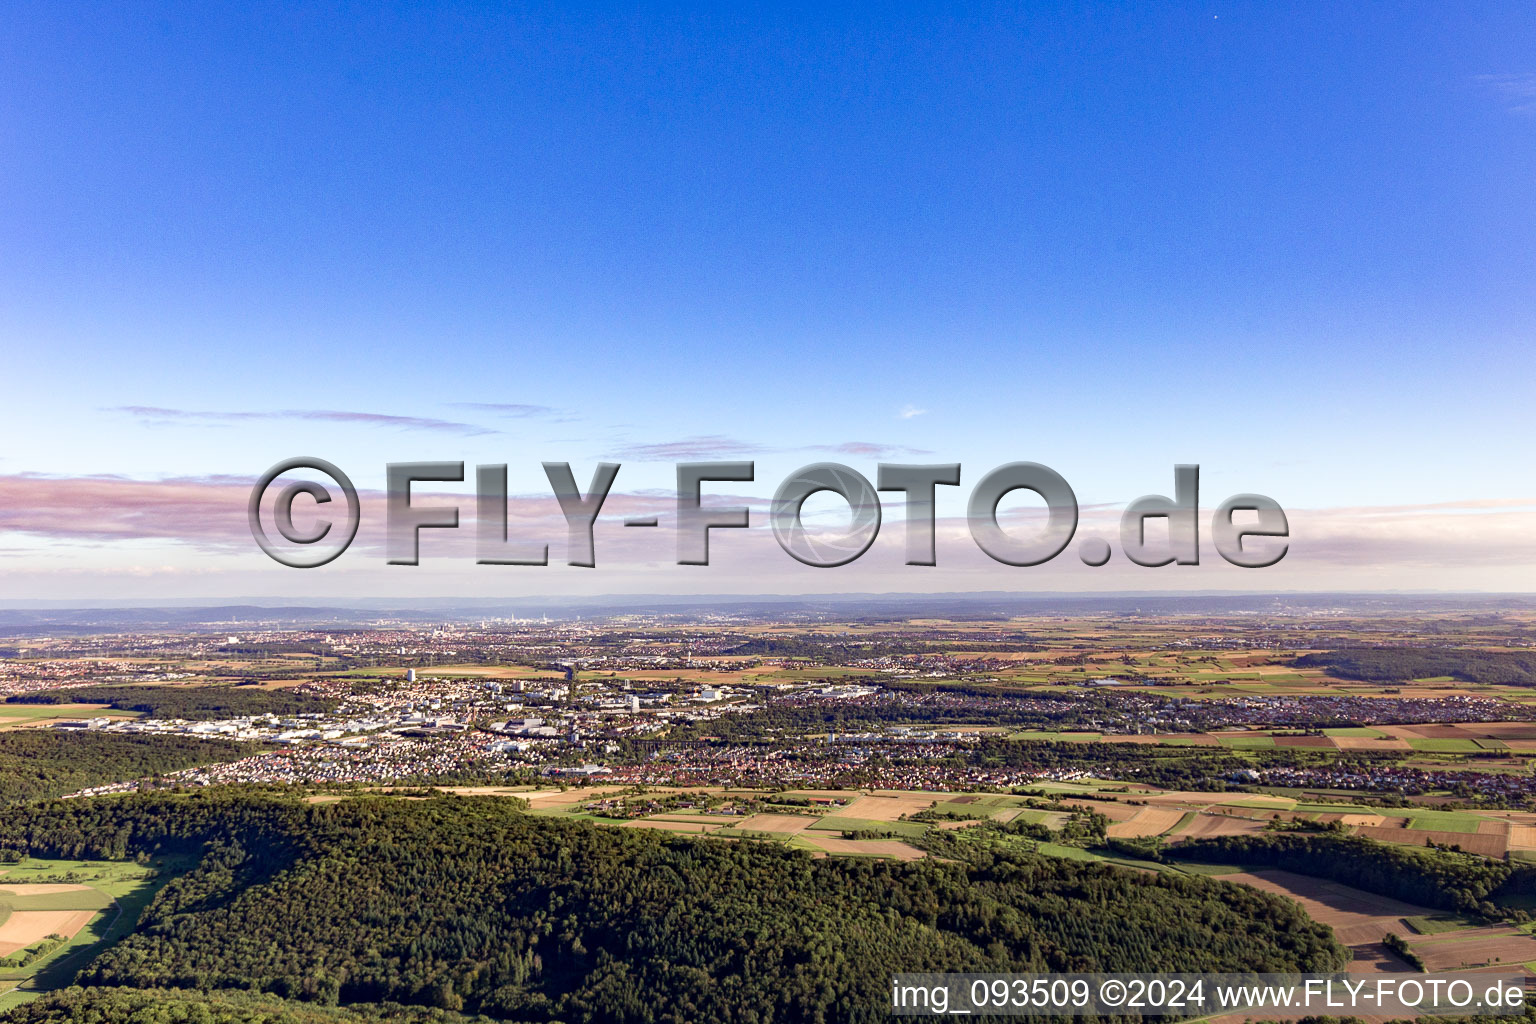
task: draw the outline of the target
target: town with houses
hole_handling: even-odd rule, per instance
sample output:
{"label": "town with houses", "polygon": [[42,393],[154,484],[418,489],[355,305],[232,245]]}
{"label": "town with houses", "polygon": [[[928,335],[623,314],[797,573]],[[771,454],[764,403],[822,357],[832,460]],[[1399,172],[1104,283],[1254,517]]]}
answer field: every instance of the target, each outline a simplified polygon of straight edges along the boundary
{"label": "town with houses", "polygon": [[[1093,775],[1093,765],[979,755],[990,743],[1058,738],[1112,744],[1303,745],[1303,734],[1343,728],[1516,721],[1530,713],[1507,695],[1422,686],[1260,685],[1270,671],[1241,671],[1318,644],[1316,619],[1218,629],[1205,622],[1147,633],[1120,622],[1051,622],[1048,627],[905,623],[804,627],[727,617],[685,622],[629,614],[601,620],[504,619],[424,625],[382,622],[363,628],[166,632],[24,638],[0,665],[0,698],[12,707],[60,693],[77,694],[90,713],[37,723],[53,731],[220,739],[250,744],[250,754],[148,780],[122,780],[90,791],[217,783],[394,784],[486,778],[648,785],[870,786],[904,789],[1000,788]],[[1439,785],[1518,795],[1536,792],[1527,772],[1480,772],[1477,765],[1363,759],[1364,753],[1338,763],[1237,766],[1228,781],[1422,791]],[[178,716],[173,705],[117,700],[125,688],[143,697],[177,692],[227,694],[231,712]]]}

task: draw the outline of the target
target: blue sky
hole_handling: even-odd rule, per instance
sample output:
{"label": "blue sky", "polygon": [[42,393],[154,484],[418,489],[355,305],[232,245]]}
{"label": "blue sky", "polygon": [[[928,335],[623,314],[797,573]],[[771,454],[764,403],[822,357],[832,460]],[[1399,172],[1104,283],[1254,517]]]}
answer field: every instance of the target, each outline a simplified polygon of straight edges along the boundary
{"label": "blue sky", "polygon": [[[1210,501],[1252,489],[1307,510],[1531,498],[1530,399],[1536,319],[1536,9],[1527,4],[1196,4],[1094,6],[525,8],[484,5],[10,5],[0,24],[0,323],[9,369],[0,477],[248,478],[289,454],[322,454],[373,487],[392,458],[510,462],[514,489],[543,490],[540,459],[624,460],[620,489],[670,487],[674,449],[757,457],[762,495],[789,469],[849,443],[884,446],[891,458],[963,462],[967,484],[1001,461],[1032,458],[1061,470],[1085,502],[1117,503],[1170,486],[1173,462],[1200,461]],[[0,536],[34,584],[75,539],[27,527]],[[69,595],[133,559],[101,539],[70,554]],[[128,546],[172,567],[198,561],[185,545],[146,537]],[[215,589],[255,586],[231,560]],[[1482,580],[1463,564],[1445,585]],[[872,477],[876,457],[843,456]]]}

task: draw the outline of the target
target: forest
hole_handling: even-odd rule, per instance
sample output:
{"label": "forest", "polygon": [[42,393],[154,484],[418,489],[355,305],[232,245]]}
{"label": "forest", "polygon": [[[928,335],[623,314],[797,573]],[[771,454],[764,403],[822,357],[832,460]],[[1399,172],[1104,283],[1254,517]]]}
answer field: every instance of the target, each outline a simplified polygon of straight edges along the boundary
{"label": "forest", "polygon": [[0,732],[0,806],[66,795],[89,787],[159,775],[214,762],[235,760],[263,749],[258,745],[225,740],[170,736],[128,735],[79,731],[66,734],[52,730],[26,729]]}
{"label": "forest", "polygon": [[1291,662],[1293,666],[1303,668],[1323,668],[1331,675],[1344,679],[1381,682],[1440,677],[1450,677],[1464,682],[1513,685],[1536,685],[1536,654],[1446,648],[1440,649],[1387,647],[1342,649],[1304,655]]}
{"label": "forest", "polygon": [[1505,894],[1530,891],[1536,869],[1454,851],[1383,843],[1360,836],[1283,832],[1215,837],[1185,841],[1168,853],[1182,860],[1278,868],[1324,878],[1380,895],[1429,907],[1476,913],[1493,919],[1506,915],[1497,903]]}
{"label": "forest", "polygon": [[375,796],[319,805],[253,792],[210,790],[33,805],[0,818],[0,853],[86,858],[200,852],[199,866],[164,885],[131,934],[81,969],[79,984],[112,989],[249,990],[320,1005],[399,1003],[522,1021],[689,1022],[713,1020],[756,1022],[874,1021],[886,1019],[892,971],[1121,971],[1326,970],[1347,957],[1330,933],[1280,897],[1202,877],[1148,874],[1022,852],[992,852],[964,862],[820,858],[778,846],[595,826],[525,814],[516,800],[443,796],[417,801]]}
{"label": "forest", "polygon": [[228,991],[209,993],[161,989],[82,988],[72,987],[23,1005],[0,1017],[7,1024],[478,1024],[490,1018],[471,1017],[449,1011],[393,1004],[351,1007],[333,1007],[287,1000],[266,994]]}
{"label": "forest", "polygon": [[108,705],[115,710],[138,712],[152,717],[200,721],[267,714],[286,716],[309,713],[325,713],[336,709],[336,701],[287,689],[267,690],[252,686],[206,686],[196,687],[112,685],[97,685],[18,694],[7,698],[7,703],[40,705],[83,703]]}

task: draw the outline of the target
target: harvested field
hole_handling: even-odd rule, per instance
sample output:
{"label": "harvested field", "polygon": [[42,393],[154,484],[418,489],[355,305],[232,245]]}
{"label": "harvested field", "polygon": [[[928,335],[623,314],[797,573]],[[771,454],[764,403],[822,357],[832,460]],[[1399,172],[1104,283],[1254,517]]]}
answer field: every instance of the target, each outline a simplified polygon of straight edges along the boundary
{"label": "harvested field", "polygon": [[1415,736],[1426,738],[1437,738],[1456,739],[1467,738],[1468,734],[1456,725],[1448,724],[1422,724],[1416,725],[1399,727],[1406,733]]}
{"label": "harvested field", "polygon": [[1278,870],[1264,870],[1219,876],[1222,881],[1243,883],[1293,899],[1301,905],[1310,917],[1333,928],[1340,941],[1351,946],[1379,942],[1388,931],[1407,936],[1412,931],[1402,922],[1404,917],[1430,914],[1434,911],[1325,880]]}
{"label": "harvested field", "polygon": [[1347,826],[1370,827],[1382,827],[1386,820],[1382,815],[1366,813],[1349,813],[1341,816],[1340,821]]}
{"label": "harvested field", "polygon": [[813,845],[829,853],[854,854],[869,856],[887,856],[906,861],[919,859],[926,855],[923,851],[896,840],[869,840],[855,841],[824,837],[815,833],[806,833],[801,838]]}
{"label": "harvested field", "polygon": [[1471,723],[1461,726],[1468,734],[1483,737],[1494,738],[1503,740],[1536,741],[1536,722],[1493,722],[1491,723]]}
{"label": "harvested field", "polygon": [[1427,936],[1410,944],[1410,948],[1421,956],[1430,972],[1491,963],[1497,960],[1505,964],[1517,966],[1536,958],[1536,938],[1522,934],[1509,927],[1475,928],[1434,936]]}
{"label": "harvested field", "polygon": [[1119,803],[1115,803],[1095,801],[1073,801],[1067,800],[1061,802],[1066,806],[1092,810],[1102,814],[1113,822],[1121,822],[1128,821],[1135,817],[1141,808]]}
{"label": "harvested field", "polygon": [[[1171,791],[1149,795],[1146,799],[1149,804],[1164,805],[1179,804],[1187,807],[1219,804],[1233,799],[1234,793],[1193,792],[1185,791]],[[1285,801],[1283,805],[1288,807],[1293,802]]]}
{"label": "harvested field", "polygon": [[28,896],[67,892],[89,891],[90,887],[85,885],[65,883],[16,883],[14,884],[0,884],[0,893],[4,893],[18,896]]}
{"label": "harvested field", "polygon": [[1530,849],[1536,847],[1536,826],[1511,824],[1509,827],[1508,842],[1511,847]]}
{"label": "harvested field", "polygon": [[1408,845],[1428,845],[1432,843],[1443,845],[1456,845],[1465,851],[1493,858],[1503,858],[1509,846],[1506,836],[1388,827],[1360,827],[1358,833],[1373,839]]}
{"label": "harvested field", "polygon": [[883,821],[896,821],[904,815],[928,809],[940,800],[954,800],[956,797],[947,797],[941,794],[901,793],[897,794],[879,794],[859,797],[847,806],[836,810],[837,815]]}
{"label": "harvested field", "polygon": [[798,833],[819,820],[813,816],[766,813],[759,813],[743,819],[736,827],[744,830],[786,833]]}
{"label": "harvested field", "polygon": [[1173,734],[1152,734],[1116,735],[1103,737],[1106,741],[1139,744],[1171,744],[1201,746],[1220,746],[1214,736],[1198,733],[1175,733]]}
{"label": "harvested field", "polygon": [[574,788],[563,792],[556,790],[516,794],[529,802],[531,808],[556,808],[569,807],[585,803],[611,793],[621,792],[629,787],[616,786],[607,786]]}
{"label": "harvested field", "polygon": [[1364,750],[1405,751],[1412,750],[1405,740],[1394,738],[1334,737],[1333,742],[1339,750]]}
{"label": "harvested field", "polygon": [[1183,829],[1178,833],[1179,838],[1195,838],[1256,833],[1262,831],[1264,825],[1252,819],[1213,813],[1200,813]]}
{"label": "harvested field", "polygon": [[1353,958],[1345,967],[1346,972],[1352,974],[1399,973],[1406,972],[1412,969],[1403,959],[1382,942],[1361,944],[1352,947]]}
{"label": "harvested field", "polygon": [[1385,975],[1385,973],[1397,973],[1409,970],[1409,966],[1384,943],[1363,943],[1350,947],[1350,952],[1355,953],[1355,958],[1343,966],[1345,971],[1354,975]]}
{"label": "harvested field", "polygon": [[0,927],[0,956],[6,956],[54,933],[71,938],[95,916],[96,910],[34,910],[30,911],[15,911]]}
{"label": "harvested field", "polygon": [[725,826],[719,823],[696,821],[691,822],[679,821],[667,821],[651,819],[635,819],[622,822],[619,827],[662,830],[680,833],[697,834],[709,833]]}
{"label": "harvested field", "polygon": [[1336,749],[1335,741],[1331,738],[1324,736],[1276,736],[1275,741],[1275,746],[1282,747],[1317,749]]}
{"label": "harvested field", "polygon": [[1138,809],[1136,815],[1129,820],[1116,822],[1108,826],[1107,833],[1110,837],[1121,837],[1130,838],[1161,835],[1176,825],[1183,818],[1185,811],[1175,808],[1149,806]]}

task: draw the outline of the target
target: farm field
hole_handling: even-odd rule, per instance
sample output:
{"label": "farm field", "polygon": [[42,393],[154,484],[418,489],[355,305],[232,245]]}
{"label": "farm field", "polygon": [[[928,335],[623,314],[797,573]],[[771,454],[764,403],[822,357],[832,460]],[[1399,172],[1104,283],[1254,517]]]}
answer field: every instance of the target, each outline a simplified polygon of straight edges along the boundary
{"label": "farm field", "polygon": [[[1381,841],[1409,845],[1440,844],[1495,858],[1513,857],[1536,859],[1536,812],[1485,810],[1444,811],[1423,807],[1377,807],[1356,803],[1262,793],[1239,794],[1168,790],[1107,780],[1083,780],[1072,783],[1039,783],[1028,788],[1040,798],[1091,810],[1110,818],[1109,836],[1124,838],[1162,836],[1171,844],[1194,838],[1259,833],[1273,821],[1338,822],[1349,831]],[[1025,820],[1059,826],[1062,815],[1023,809],[1024,798],[1002,794],[889,791],[796,790],[783,793],[784,798],[847,801],[843,806],[767,809],[745,816],[704,811],[667,811],[623,822],[586,810],[586,805],[622,792],[623,787],[602,785],[561,790],[523,787],[451,787],[451,791],[471,795],[508,795],[527,800],[533,814],[577,817],[602,823],[669,830],[684,834],[768,833],[786,840],[796,835],[878,829],[916,836],[937,825],[952,829],[967,822]],[[690,788],[652,787],[646,791],[662,796],[694,792],[714,797],[751,792],[714,787]],[[930,809],[938,814],[941,822],[927,824],[901,820]],[[1073,799],[1094,794],[1096,799]]]}
{"label": "farm field", "polygon": [[1409,947],[1423,959],[1428,970],[1439,971],[1496,964],[1523,964],[1536,959],[1536,938],[1508,926],[1494,926],[1457,929],[1410,939]]}
{"label": "farm field", "polygon": [[1115,822],[1108,826],[1107,833],[1110,837],[1142,837],[1163,835],[1183,823],[1186,814],[1193,814],[1178,808],[1149,806],[1140,808],[1130,819]]}
{"label": "farm field", "polygon": [[1263,870],[1224,875],[1222,880],[1248,885],[1287,897],[1301,904],[1312,918],[1333,928],[1342,943],[1353,946],[1379,942],[1389,931],[1407,937],[1414,934],[1404,918],[1434,915],[1433,910],[1355,889],[1333,882],[1280,870]]}
{"label": "farm field", "polygon": [[1242,883],[1293,899],[1301,905],[1312,918],[1333,928],[1340,941],[1351,947],[1356,955],[1351,971],[1405,971],[1409,966],[1380,943],[1388,933],[1401,937],[1431,972],[1487,967],[1500,964],[1521,965],[1536,959],[1536,938],[1510,925],[1483,925],[1459,917],[1358,890],[1336,883],[1283,871],[1265,870],[1221,875],[1223,880]]}
{"label": "farm field", "polygon": [[[93,952],[126,934],[158,888],[189,865],[170,858],[150,867],[127,861],[83,861],[32,859],[16,864],[0,864],[0,959],[43,946],[40,957],[22,966],[0,967],[0,1011],[67,983]],[[51,936],[61,937],[64,941],[54,945]]]}

